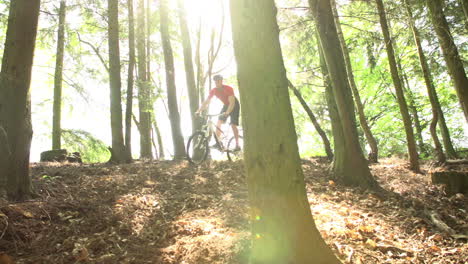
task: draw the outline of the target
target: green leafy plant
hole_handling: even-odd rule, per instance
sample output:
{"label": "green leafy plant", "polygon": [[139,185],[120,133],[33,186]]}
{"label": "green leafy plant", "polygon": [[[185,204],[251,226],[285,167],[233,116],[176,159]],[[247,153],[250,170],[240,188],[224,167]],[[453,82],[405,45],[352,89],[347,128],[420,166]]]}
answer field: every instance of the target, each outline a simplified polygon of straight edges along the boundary
{"label": "green leafy plant", "polygon": [[106,144],[102,141],[96,138],[90,133],[86,131],[80,130],[62,130],[62,138],[64,142],[63,147],[67,149],[70,152],[80,152],[83,162],[87,163],[91,163],[106,162],[110,157],[110,152]]}

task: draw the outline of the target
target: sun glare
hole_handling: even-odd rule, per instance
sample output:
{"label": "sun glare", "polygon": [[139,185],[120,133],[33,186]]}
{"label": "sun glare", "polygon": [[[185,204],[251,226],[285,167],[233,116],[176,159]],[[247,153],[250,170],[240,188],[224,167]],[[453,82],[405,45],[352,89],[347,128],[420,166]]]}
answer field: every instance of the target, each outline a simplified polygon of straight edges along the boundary
{"label": "sun glare", "polygon": [[195,1],[191,0],[185,0],[185,7],[187,12],[189,23],[193,25],[198,25],[201,18],[202,27],[209,28],[213,27],[218,28],[222,22],[223,16],[226,20],[227,8],[227,1],[223,0],[199,0]]}

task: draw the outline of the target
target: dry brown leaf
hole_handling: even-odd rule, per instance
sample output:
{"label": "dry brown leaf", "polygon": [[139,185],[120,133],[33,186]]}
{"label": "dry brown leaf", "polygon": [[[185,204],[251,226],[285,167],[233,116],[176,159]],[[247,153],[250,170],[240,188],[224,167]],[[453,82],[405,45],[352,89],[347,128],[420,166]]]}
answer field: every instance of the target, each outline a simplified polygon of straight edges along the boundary
{"label": "dry brown leaf", "polygon": [[435,245],[431,246],[428,250],[428,252],[433,253],[437,253],[441,252],[441,250],[438,246]]}
{"label": "dry brown leaf", "polygon": [[367,239],[365,243],[365,246],[369,248],[370,249],[375,250],[377,247],[377,245],[375,241],[371,239]]}
{"label": "dry brown leaf", "polygon": [[0,255],[0,264],[14,264],[13,258],[6,254],[2,253]]}

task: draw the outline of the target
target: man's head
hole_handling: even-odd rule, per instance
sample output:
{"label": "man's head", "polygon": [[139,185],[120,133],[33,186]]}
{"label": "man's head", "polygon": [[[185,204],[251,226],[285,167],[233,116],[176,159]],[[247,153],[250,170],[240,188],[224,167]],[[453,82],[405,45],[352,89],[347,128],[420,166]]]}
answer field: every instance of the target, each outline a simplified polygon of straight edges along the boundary
{"label": "man's head", "polygon": [[220,89],[221,87],[222,89],[223,83],[223,77],[220,75],[215,75],[213,78],[214,81],[216,85],[216,88]]}

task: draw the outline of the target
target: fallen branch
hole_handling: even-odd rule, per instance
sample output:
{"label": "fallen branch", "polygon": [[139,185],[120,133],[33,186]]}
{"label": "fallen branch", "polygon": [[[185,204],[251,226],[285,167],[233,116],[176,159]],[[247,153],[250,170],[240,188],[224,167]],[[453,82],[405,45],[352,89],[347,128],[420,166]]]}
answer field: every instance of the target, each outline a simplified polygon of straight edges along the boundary
{"label": "fallen branch", "polygon": [[461,234],[457,234],[455,230],[454,230],[445,223],[441,218],[437,212],[425,210],[424,213],[428,216],[430,220],[436,227],[445,232],[454,238],[459,239],[468,239],[468,236],[466,235]]}

